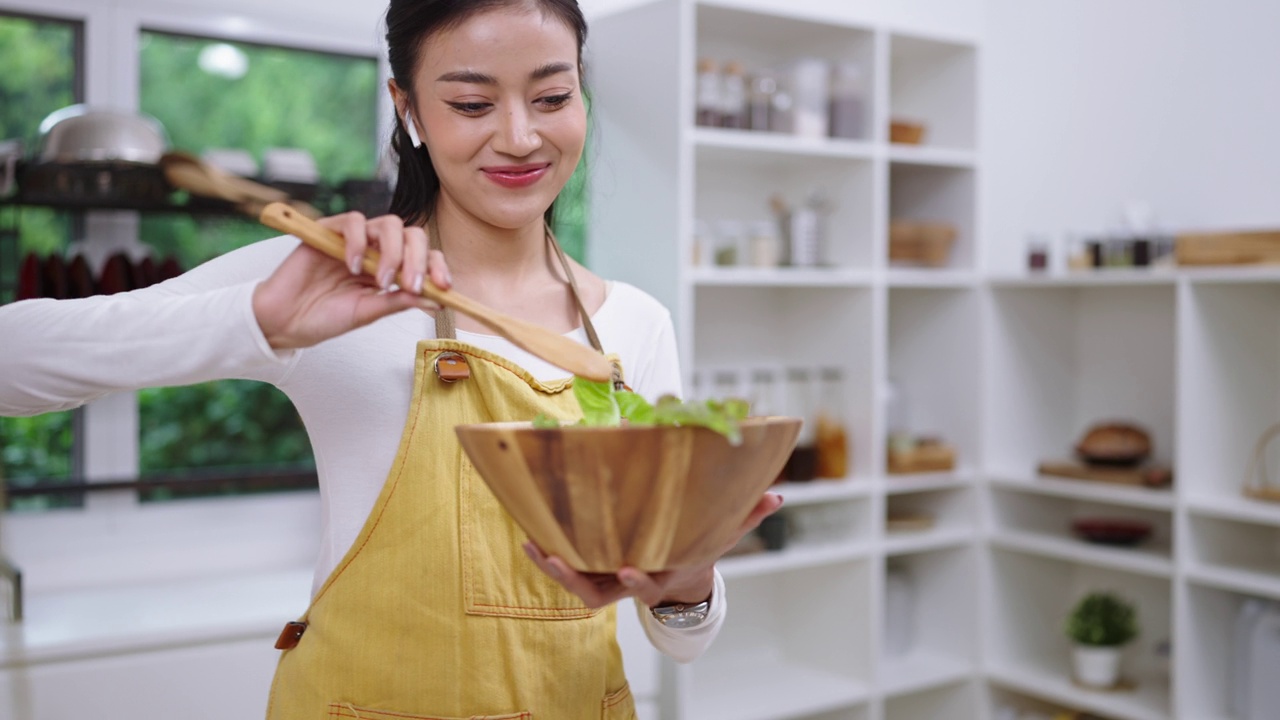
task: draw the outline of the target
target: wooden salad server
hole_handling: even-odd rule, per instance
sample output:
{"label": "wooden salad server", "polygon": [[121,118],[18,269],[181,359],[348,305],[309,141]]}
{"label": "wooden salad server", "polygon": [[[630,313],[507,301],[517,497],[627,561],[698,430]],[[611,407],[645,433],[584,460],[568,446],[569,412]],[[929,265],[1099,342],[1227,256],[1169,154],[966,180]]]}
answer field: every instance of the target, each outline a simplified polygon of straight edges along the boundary
{"label": "wooden salad server", "polygon": [[[607,358],[592,348],[542,327],[501,313],[454,291],[440,289],[427,278],[420,293],[429,300],[473,318],[519,347],[580,377],[599,382],[607,382],[612,379],[613,369]],[[260,219],[264,225],[296,237],[309,246],[345,264],[346,246],[342,235],[323,226],[284,203],[274,202],[263,208]],[[365,272],[376,276],[380,255],[376,250],[366,250],[362,263]]]}

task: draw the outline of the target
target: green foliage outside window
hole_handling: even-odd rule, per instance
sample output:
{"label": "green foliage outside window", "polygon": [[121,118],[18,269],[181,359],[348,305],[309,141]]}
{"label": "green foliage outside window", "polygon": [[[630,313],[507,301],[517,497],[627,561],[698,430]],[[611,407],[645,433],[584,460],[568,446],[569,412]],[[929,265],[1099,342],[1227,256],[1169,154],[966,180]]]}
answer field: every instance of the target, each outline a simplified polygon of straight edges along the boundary
{"label": "green foliage outside window", "polygon": [[[78,72],[76,65],[78,27],[72,23],[0,16],[0,139],[21,139],[30,154],[38,148],[38,124],[48,113],[77,102]],[[69,478],[72,472],[73,424],[71,411],[20,418],[0,418],[0,478],[6,478],[12,486],[21,486],[37,478]],[[71,234],[71,223],[68,214],[37,208],[5,208],[0,211],[0,228],[16,229],[17,257],[34,251],[42,256],[64,248]],[[14,509],[39,509],[77,504],[73,497],[43,497],[12,500]],[[4,267],[6,285],[16,282],[16,267]]]}

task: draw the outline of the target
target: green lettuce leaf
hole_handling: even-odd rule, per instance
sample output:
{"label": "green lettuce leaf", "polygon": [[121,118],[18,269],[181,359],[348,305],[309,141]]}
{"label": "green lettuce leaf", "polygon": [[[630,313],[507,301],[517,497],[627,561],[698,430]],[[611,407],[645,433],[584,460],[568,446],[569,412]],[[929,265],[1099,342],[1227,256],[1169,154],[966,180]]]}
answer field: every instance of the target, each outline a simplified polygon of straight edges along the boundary
{"label": "green lettuce leaf", "polygon": [[621,414],[611,382],[595,382],[578,377],[574,379],[572,387],[583,413],[584,425],[596,427],[615,427],[621,424]]}

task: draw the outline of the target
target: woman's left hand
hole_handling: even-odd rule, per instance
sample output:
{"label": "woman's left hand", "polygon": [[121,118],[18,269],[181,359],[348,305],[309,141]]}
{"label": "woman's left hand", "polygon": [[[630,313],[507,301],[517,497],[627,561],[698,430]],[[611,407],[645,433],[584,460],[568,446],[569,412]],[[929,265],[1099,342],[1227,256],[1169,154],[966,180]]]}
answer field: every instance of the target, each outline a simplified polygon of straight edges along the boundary
{"label": "woman's left hand", "polygon": [[[590,609],[604,607],[626,597],[634,596],[650,607],[673,603],[696,604],[705,601],[711,596],[714,583],[714,565],[650,573],[627,567],[621,568],[616,574],[602,573],[582,573],[573,569],[559,557],[546,555],[530,540],[524,544],[525,551],[541,570],[580,598]],[[764,518],[777,511],[783,503],[782,497],[775,493],[766,492],[742,524],[733,540],[721,552],[727,552],[744,536],[756,528]]]}

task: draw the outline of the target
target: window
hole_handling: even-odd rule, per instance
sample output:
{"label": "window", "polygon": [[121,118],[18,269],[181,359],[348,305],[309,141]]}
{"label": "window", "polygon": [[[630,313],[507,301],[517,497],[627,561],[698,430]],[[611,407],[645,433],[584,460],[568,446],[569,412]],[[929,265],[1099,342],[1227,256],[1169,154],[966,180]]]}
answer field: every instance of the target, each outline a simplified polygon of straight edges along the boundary
{"label": "window", "polygon": [[[378,68],[375,59],[261,46],[146,31],[140,35],[141,110],[156,117],[166,127],[173,147],[198,154],[213,147],[246,150],[261,164],[265,150],[275,147],[304,148],[312,154],[325,184],[373,176],[378,156],[377,119]],[[193,387],[150,389],[139,392],[141,438],[140,463],[143,476],[166,475],[211,468],[232,471],[314,467],[310,446],[299,418],[286,397],[272,387],[245,381],[227,381]],[[162,256],[172,255],[188,268],[227,251],[276,234],[252,221],[154,215],[142,219],[141,237]],[[176,494],[173,490],[147,492],[144,499],[162,499]]]}
{"label": "window", "polygon": [[[51,112],[77,102],[83,97],[81,67],[82,27],[78,23],[0,14],[0,139],[21,139],[30,153],[38,147],[40,121]],[[24,487],[39,479],[67,479],[74,475],[74,412],[62,412],[27,418],[0,418],[0,474],[12,487]],[[0,217],[0,302],[11,301],[19,260],[32,252],[42,257],[62,251],[72,233],[72,218],[67,214],[39,208],[2,207]],[[79,504],[76,499],[64,495],[12,499],[14,509],[38,509]]]}

